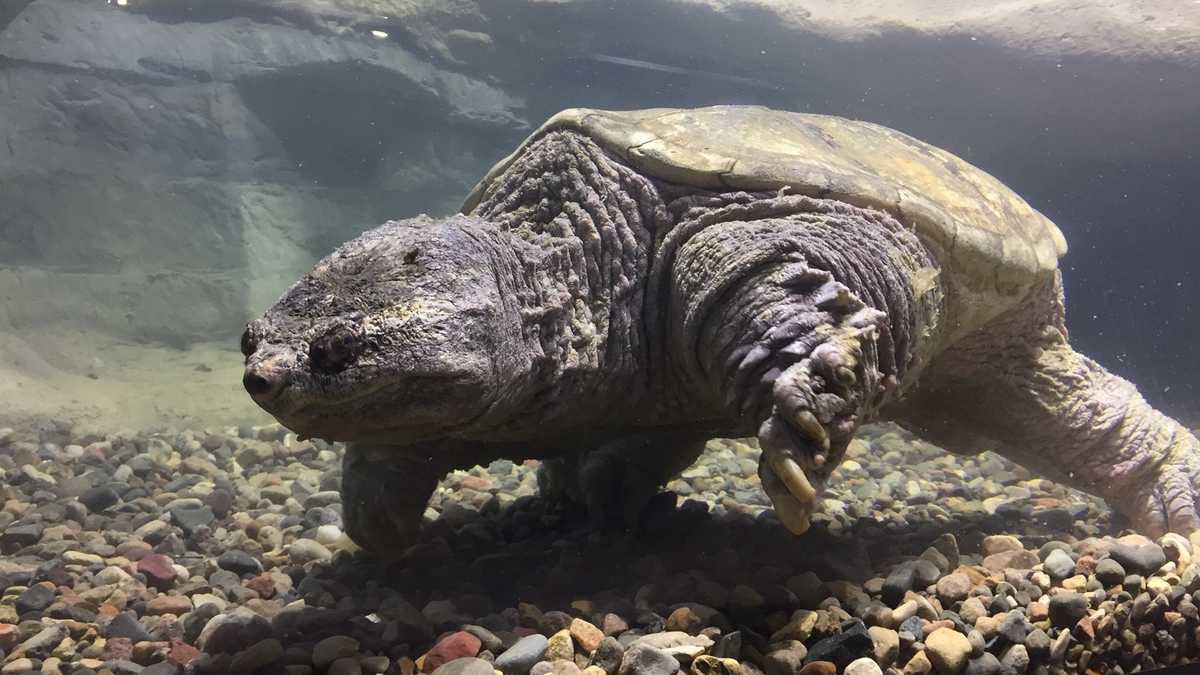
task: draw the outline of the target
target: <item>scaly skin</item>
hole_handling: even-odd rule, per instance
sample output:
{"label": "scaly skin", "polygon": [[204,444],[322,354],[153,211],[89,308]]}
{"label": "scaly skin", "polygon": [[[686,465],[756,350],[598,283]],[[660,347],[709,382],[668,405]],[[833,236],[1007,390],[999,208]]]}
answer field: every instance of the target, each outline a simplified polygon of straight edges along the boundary
{"label": "scaly skin", "polygon": [[[831,201],[797,197],[735,194],[688,200],[665,249],[675,256],[667,334],[671,355],[694,375],[689,385],[720,395],[729,414],[744,431],[757,435],[763,452],[759,474],[782,522],[797,535],[805,531],[827,480],[840,461],[859,424],[870,420],[903,380],[919,329],[934,324],[941,305],[938,292],[916,298],[911,280],[920,268],[933,268],[934,262],[914,234],[886,215]],[[684,241],[672,248],[672,236]]]}
{"label": "scaly skin", "polygon": [[1188,532],[1199,528],[1196,486],[1200,484],[1200,442],[1183,426],[1151,407],[1131,384],[1069,347],[1060,275],[1056,274],[1040,283],[1022,304],[951,347],[932,364],[912,402],[894,412],[901,423],[932,441],[976,450],[993,449],[1036,472],[1105,499],[1113,508],[1131,517],[1140,533],[1157,536],[1169,531]]}
{"label": "scaly skin", "polygon": [[342,486],[348,531],[358,544],[384,557],[398,556],[417,534],[425,501],[444,472],[504,457],[550,459],[547,486],[587,505],[596,524],[618,513],[627,524],[657,487],[693,460],[705,438],[757,435],[764,452],[759,475],[784,524],[803,533],[823,488],[859,424],[883,414],[961,449],[978,450],[999,440],[1006,454],[1048,475],[1105,496],[1149,533],[1195,528],[1200,449],[1191,434],[1147,405],[1130,385],[1069,349],[1058,288],[1050,278],[1018,308],[951,345],[940,327],[948,313],[938,256],[889,215],[827,199],[744,192],[721,194],[665,183],[640,174],[575,132],[556,130],[524,148],[470,215],[389,223],[347,243],[292,287],[244,336],[247,388],[261,406],[299,434],[349,441]]}

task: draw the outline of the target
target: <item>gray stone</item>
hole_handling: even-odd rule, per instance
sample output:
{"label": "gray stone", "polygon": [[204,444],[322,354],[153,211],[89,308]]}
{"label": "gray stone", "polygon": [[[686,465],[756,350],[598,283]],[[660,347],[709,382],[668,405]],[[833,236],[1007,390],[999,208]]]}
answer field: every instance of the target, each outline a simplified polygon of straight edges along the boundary
{"label": "gray stone", "polygon": [[625,651],[619,669],[619,675],[672,675],[680,670],[680,664],[673,656],[662,650],[647,644],[635,644]]}
{"label": "gray stone", "polygon": [[1137,546],[1126,544],[1116,543],[1109,548],[1109,556],[1121,564],[1124,569],[1146,576],[1150,576],[1165,564],[1167,560],[1164,552],[1161,547],[1156,544],[1148,544]]}
{"label": "gray stone", "polygon": [[103,635],[107,638],[127,638],[134,642],[150,640],[150,635],[140,623],[133,612],[125,612],[115,615],[104,628]]}
{"label": "gray stone", "polygon": [[609,675],[613,675],[618,672],[623,658],[624,648],[620,642],[611,636],[606,636],[598,645],[595,651],[590,658],[589,665],[594,665],[600,667]]}
{"label": "gray stone", "polygon": [[24,615],[28,613],[44,611],[53,601],[55,596],[55,589],[42,584],[35,584],[20,593],[15,602],[15,607],[19,615]]}
{"label": "gray stone", "polygon": [[1066,592],[1052,595],[1049,602],[1049,618],[1054,626],[1062,628],[1073,628],[1076,623],[1087,614],[1090,606],[1087,597],[1075,592]]}
{"label": "gray stone", "polygon": [[230,612],[216,616],[205,625],[198,638],[197,645],[204,652],[216,654],[222,653],[233,654],[240,651],[257,642],[271,636],[271,626],[267,619],[243,607],[238,607]]}
{"label": "gray stone", "polygon": [[359,647],[359,641],[349,636],[332,636],[319,641],[314,647],[312,653],[312,663],[318,669],[326,668],[337,659],[357,654]]}
{"label": "gray stone", "polygon": [[495,662],[495,669],[499,670],[506,675],[526,675],[535,663],[541,659],[548,645],[548,641],[546,637],[540,634],[534,634],[522,638],[498,656]]}
{"label": "gray stone", "polygon": [[362,675],[362,669],[358,659],[350,657],[342,657],[331,663],[325,675]]}
{"label": "gray stone", "polygon": [[170,511],[172,521],[183,530],[186,535],[193,535],[198,528],[211,525],[215,519],[215,513],[207,506],[202,506],[195,508],[178,508]]}
{"label": "gray stone", "polygon": [[1043,568],[1053,579],[1063,579],[1074,574],[1075,562],[1066,551],[1059,549],[1055,549],[1050,551],[1043,563]]}
{"label": "gray stone", "polygon": [[962,675],[999,675],[1003,671],[1003,667],[999,659],[994,655],[985,651],[983,654],[969,660],[966,666],[962,671]]}
{"label": "gray stone", "polygon": [[1096,566],[1094,574],[1099,581],[1107,587],[1119,585],[1123,582],[1127,574],[1122,565],[1114,559],[1110,558],[1106,558],[1099,561]]}
{"label": "gray stone", "polygon": [[282,658],[284,652],[283,647],[279,640],[271,638],[258,641],[235,655],[232,662],[232,673],[249,673],[273,663]]}
{"label": "gray stone", "polygon": [[463,657],[448,662],[440,666],[433,671],[432,675],[493,675],[493,669],[492,664],[482,659],[471,657]]}

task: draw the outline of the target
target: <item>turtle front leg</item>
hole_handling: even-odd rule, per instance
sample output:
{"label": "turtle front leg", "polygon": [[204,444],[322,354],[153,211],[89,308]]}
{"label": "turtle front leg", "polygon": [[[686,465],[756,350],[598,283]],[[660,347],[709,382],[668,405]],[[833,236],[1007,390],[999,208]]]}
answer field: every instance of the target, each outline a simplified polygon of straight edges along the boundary
{"label": "turtle front leg", "polygon": [[1072,349],[1068,342],[1060,277],[1056,274],[1037,287],[1024,303],[953,346],[931,366],[919,390],[898,421],[935,442],[953,442],[956,428],[970,428],[973,434],[994,439],[993,447],[1003,455],[1049,478],[1104,498],[1116,510],[1128,516],[1140,532],[1154,536],[1170,531],[1187,533],[1200,528],[1200,441],[1182,425],[1151,407],[1132,384]]}
{"label": "turtle front leg", "polygon": [[343,460],[341,491],[346,532],[357,545],[384,560],[394,560],[416,541],[426,506],[438,483],[450,467],[441,460],[437,447],[417,446],[393,446],[352,443],[347,445]]}
{"label": "turtle front leg", "polygon": [[757,434],[762,451],[759,470],[762,485],[785,526],[797,535],[806,531],[828,479],[841,460],[859,424],[869,421],[899,384],[918,345],[940,311],[941,293],[935,283],[918,292],[914,279],[937,277],[932,259],[913,233],[885,214],[832,201],[795,197],[780,197],[687,212],[696,221],[730,218],[695,231],[678,249],[672,302],[674,339],[670,341],[679,369],[687,373],[690,354],[697,354],[700,381],[722,399],[720,406],[748,434]]}
{"label": "turtle front leg", "polygon": [[596,446],[543,461],[538,473],[539,490],[543,496],[576,503],[586,508],[590,525],[595,531],[616,527],[631,531],[636,530],[643,512],[652,499],[667,482],[693,463],[703,451],[708,436],[675,432],[646,432],[632,434],[607,441]]}

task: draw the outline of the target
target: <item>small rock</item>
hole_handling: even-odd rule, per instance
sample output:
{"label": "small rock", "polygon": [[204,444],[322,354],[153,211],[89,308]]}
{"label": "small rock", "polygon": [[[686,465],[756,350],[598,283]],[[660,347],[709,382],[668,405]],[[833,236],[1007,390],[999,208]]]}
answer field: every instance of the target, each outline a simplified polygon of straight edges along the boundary
{"label": "small rock", "polygon": [[902,671],[904,675],[925,675],[933,671],[933,667],[926,653],[927,649],[917,652],[913,655],[905,666]]}
{"label": "small rock", "polygon": [[326,675],[362,675],[362,668],[357,658],[351,657],[344,657],[336,660],[332,663],[326,673]]}
{"label": "small rock", "polygon": [[323,561],[328,560],[332,557],[332,553],[323,545],[319,542],[313,539],[301,538],[293,542],[288,549],[288,554],[290,559],[293,564],[302,565],[315,561]]}
{"label": "small rock", "polygon": [[992,535],[982,538],[981,546],[984,556],[989,556],[1003,552],[1024,550],[1024,546],[1016,537],[1008,535]]}
{"label": "small rock", "polygon": [[318,669],[324,669],[338,659],[357,655],[359,647],[359,641],[349,636],[341,635],[334,635],[326,638],[316,643],[313,649],[311,658],[314,666]]}
{"label": "small rock", "polygon": [[1139,546],[1118,543],[1112,545],[1109,550],[1109,556],[1121,564],[1123,568],[1146,576],[1150,576],[1165,564],[1167,560],[1163,549],[1156,544],[1147,544]]}
{"label": "small rock", "polygon": [[55,589],[52,584],[40,583],[31,586],[20,593],[15,602],[16,612],[22,616],[29,613],[44,611],[55,599]]}
{"label": "small rock", "polygon": [[852,661],[864,655],[872,652],[874,644],[863,623],[858,618],[842,624],[840,633],[831,636],[818,641],[809,648],[807,661],[829,661],[842,669]]}
{"label": "small rock", "polygon": [[532,666],[542,658],[548,644],[548,639],[540,634],[533,634],[520,639],[511,647],[498,656],[495,663],[496,668],[506,675],[526,675]]}
{"label": "small rock", "polygon": [[1047,556],[1043,564],[1043,569],[1054,579],[1062,579],[1072,575],[1075,569],[1075,562],[1068,553],[1060,549],[1053,549]]}
{"label": "small rock", "polygon": [[231,672],[238,673],[251,673],[257,670],[275,662],[283,657],[284,651],[283,647],[279,640],[272,638],[267,638],[251,645],[237,654],[232,660]]}
{"label": "small rock", "polygon": [[973,586],[967,574],[953,573],[943,577],[937,581],[936,588],[937,596],[944,606],[948,607],[967,598]]}
{"label": "small rock", "polygon": [[885,668],[889,667],[895,663],[899,655],[900,646],[898,633],[893,630],[879,626],[872,626],[868,628],[868,633],[872,640],[875,660],[879,665]]}
{"label": "small rock", "polygon": [[444,637],[433,646],[425,656],[422,672],[432,672],[444,664],[457,659],[474,657],[480,652],[481,644],[479,638],[466,631],[457,631]]}
{"label": "small rock", "polygon": [[662,650],[646,644],[635,644],[625,651],[619,670],[619,675],[672,675],[679,670],[679,663],[674,657]]}
{"label": "small rock", "polygon": [[961,675],[1000,675],[1004,669],[999,659],[994,655],[988,652],[984,652],[980,656],[970,659]]}
{"label": "small rock", "polygon": [[1107,587],[1115,586],[1121,584],[1126,576],[1126,571],[1120,563],[1111,558],[1106,558],[1098,561],[1094,573],[1098,580]]}
{"label": "small rock", "polygon": [[154,553],[144,555],[137,565],[137,571],[147,576],[147,583],[160,591],[168,590],[174,584],[177,574],[171,559],[165,555]]}
{"label": "small rock", "polygon": [[938,628],[925,639],[926,652],[930,662],[940,675],[956,675],[963,669],[971,653],[971,645],[965,636],[949,628]]}
{"label": "small rock", "polygon": [[262,571],[262,566],[256,559],[245,552],[237,549],[231,549],[222,553],[217,560],[218,567],[231,572],[240,576],[248,574],[256,574]]}
{"label": "small rock", "polygon": [[181,616],[189,611],[193,608],[191,600],[187,596],[171,595],[158,595],[151,599],[146,605],[145,615],[160,616],[166,614]]}
{"label": "small rock", "polygon": [[773,650],[766,654],[763,661],[764,670],[766,675],[796,675],[804,665],[807,654],[807,650],[802,643],[794,641],[788,641],[788,647]]}
{"label": "small rock", "polygon": [[545,659],[552,662],[558,660],[573,660],[574,656],[574,647],[570,631],[564,628],[550,636],[545,653]]}
{"label": "small rock", "polygon": [[1052,595],[1049,602],[1049,618],[1054,626],[1062,628],[1071,628],[1083,617],[1088,613],[1089,603],[1086,597],[1076,592],[1066,592]]}
{"label": "small rock", "polygon": [[115,615],[104,628],[103,635],[107,638],[127,638],[134,642],[150,640],[150,635],[137,619],[133,612],[125,612]]}
{"label": "small rock", "polygon": [[882,675],[882,671],[879,665],[873,659],[864,657],[856,660],[847,665],[844,671],[844,675]]}
{"label": "small rock", "polygon": [[1001,658],[1001,665],[1005,671],[1019,675],[1024,675],[1030,664],[1030,658],[1026,645],[1013,645],[1004,652]]}
{"label": "small rock", "polygon": [[591,654],[598,646],[605,636],[601,630],[589,622],[579,618],[574,618],[569,627],[569,633],[585,654]]}
{"label": "small rock", "polygon": [[464,657],[445,663],[432,673],[435,675],[493,675],[493,669],[492,664],[480,658],[468,657]]}
{"label": "small rock", "polygon": [[99,513],[104,511],[116,504],[120,501],[120,497],[115,490],[107,486],[100,486],[87,489],[79,495],[78,500],[85,505],[90,513]]}
{"label": "small rock", "polygon": [[1040,562],[1037,554],[1033,551],[1021,550],[1009,550],[987,556],[983,561],[983,566],[989,570],[999,572],[1009,569],[1027,570],[1032,568]]}
{"label": "small rock", "polygon": [[265,618],[244,607],[238,607],[230,612],[217,615],[206,623],[197,640],[197,644],[203,652],[213,654],[233,654],[260,640],[270,637],[272,632],[271,625]]}

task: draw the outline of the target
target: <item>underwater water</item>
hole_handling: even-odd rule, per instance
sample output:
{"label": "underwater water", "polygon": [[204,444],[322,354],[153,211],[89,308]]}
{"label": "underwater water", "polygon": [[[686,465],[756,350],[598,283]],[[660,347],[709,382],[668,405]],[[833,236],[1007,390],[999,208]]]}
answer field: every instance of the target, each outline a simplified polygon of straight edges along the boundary
{"label": "underwater water", "polygon": [[[0,673],[436,673],[440,675],[810,675],[815,673],[1141,673],[1200,660],[1200,542],[1189,530],[1200,480],[1197,225],[1200,196],[1200,4],[1157,1],[967,3],[785,0],[411,0],[3,0],[0,20]],[[717,125],[682,122],[671,154],[646,157],[649,128],[578,126],[557,137],[535,131],[561,109],[688,108],[752,105],[882,124],[962,159],[885,141],[861,155],[867,127],[773,127],[741,110]],[[792,286],[731,261],[800,221],[809,228],[783,238],[808,266]],[[1055,306],[1050,270],[1020,265],[1013,250],[1054,250],[1052,232],[1025,202],[1061,230],[1065,331],[1043,331]],[[667,236],[705,210],[727,238],[703,251]],[[389,220],[410,224],[342,250],[344,262],[292,286],[338,247]],[[804,314],[789,356],[761,333]],[[866,351],[816,351],[805,339],[828,329]],[[973,165],[1012,190],[964,193]],[[675,302],[703,297],[711,319],[686,323]],[[467,204],[468,219],[449,220],[496,163],[522,148]],[[788,410],[775,382],[793,383],[810,417]],[[954,253],[979,228],[997,234],[970,255]],[[738,230],[743,219],[776,223],[752,237]],[[756,326],[742,344],[720,342],[740,326]],[[678,242],[680,266],[654,262]],[[795,380],[801,356],[821,372]],[[837,421],[864,422],[850,441]],[[727,413],[736,394],[749,412]]]}

